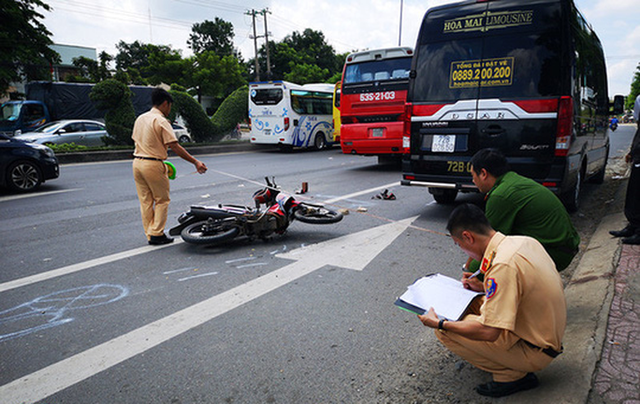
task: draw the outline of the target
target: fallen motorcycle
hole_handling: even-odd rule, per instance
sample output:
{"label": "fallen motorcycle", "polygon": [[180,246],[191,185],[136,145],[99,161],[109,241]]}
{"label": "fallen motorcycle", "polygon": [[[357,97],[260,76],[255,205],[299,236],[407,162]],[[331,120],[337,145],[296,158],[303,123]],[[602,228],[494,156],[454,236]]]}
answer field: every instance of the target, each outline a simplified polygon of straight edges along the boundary
{"label": "fallen motorcycle", "polygon": [[237,237],[245,237],[251,240],[259,238],[265,240],[274,234],[283,234],[291,223],[295,220],[311,224],[329,224],[339,222],[344,217],[341,213],[327,208],[322,205],[298,201],[292,196],[281,191],[277,186],[274,179],[265,178],[267,186],[254,193],[253,198],[256,207],[226,204],[220,204],[216,206],[191,206],[189,211],[181,214],[178,219],[179,224],[169,230],[169,234],[173,236],[180,235],[185,242],[200,245],[214,245],[229,241]]}

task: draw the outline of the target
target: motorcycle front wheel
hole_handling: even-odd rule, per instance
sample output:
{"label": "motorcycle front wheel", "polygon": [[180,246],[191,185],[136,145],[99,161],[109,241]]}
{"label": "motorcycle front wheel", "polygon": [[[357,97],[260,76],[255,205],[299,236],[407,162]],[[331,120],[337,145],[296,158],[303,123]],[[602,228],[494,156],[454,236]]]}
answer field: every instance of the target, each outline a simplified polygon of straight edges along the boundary
{"label": "motorcycle front wheel", "polygon": [[343,217],[342,213],[329,209],[319,205],[314,205],[301,202],[293,213],[294,218],[302,222],[312,224],[329,224],[336,223],[342,220]]}
{"label": "motorcycle front wheel", "polygon": [[184,241],[188,243],[202,245],[207,245],[218,244],[235,238],[239,234],[240,228],[233,226],[226,226],[219,224],[204,221],[200,222],[194,223],[184,228],[181,232],[181,236]]}

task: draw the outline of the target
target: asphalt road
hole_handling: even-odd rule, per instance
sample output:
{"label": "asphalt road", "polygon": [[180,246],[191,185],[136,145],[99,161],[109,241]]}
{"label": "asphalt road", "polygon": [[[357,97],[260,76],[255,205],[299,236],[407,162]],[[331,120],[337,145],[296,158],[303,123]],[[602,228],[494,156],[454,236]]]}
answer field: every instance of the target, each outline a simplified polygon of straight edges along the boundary
{"label": "asphalt road", "polygon": [[[300,197],[351,211],[340,224],[321,226],[294,222],[286,235],[268,241],[244,242],[213,248],[192,246],[178,241],[166,247],[148,247],[142,230],[130,161],[62,165],[60,178],[44,185],[39,192],[27,195],[0,194],[0,226],[2,269],[0,276],[0,395],[3,402],[90,403],[341,403],[406,402],[409,395],[437,400],[476,398],[459,374],[464,365],[447,354],[417,319],[392,304],[416,278],[435,271],[457,277],[465,257],[442,232],[452,207],[436,205],[425,189],[401,187],[398,167],[376,165],[376,159],[344,155],[337,150],[289,153],[265,152],[199,156],[211,169],[204,175],[194,174],[191,166],[177,158],[178,177],[173,183],[168,227],[190,204],[248,203],[265,175],[275,176],[281,188],[293,192],[306,180],[310,192]],[[396,200],[371,199],[386,187],[396,195]],[[456,201],[479,201],[479,195],[460,195]],[[468,370],[465,376],[478,383],[482,373]],[[626,136],[627,126],[621,126],[615,135]],[[415,385],[416,376],[427,382]]]}

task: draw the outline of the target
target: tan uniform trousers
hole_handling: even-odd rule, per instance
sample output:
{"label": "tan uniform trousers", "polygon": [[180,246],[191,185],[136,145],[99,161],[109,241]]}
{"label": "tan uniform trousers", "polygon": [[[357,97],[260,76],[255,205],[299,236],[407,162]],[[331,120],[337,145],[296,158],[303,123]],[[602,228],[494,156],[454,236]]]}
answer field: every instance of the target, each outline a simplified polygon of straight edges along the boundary
{"label": "tan uniform trousers", "polygon": [[134,157],[133,166],[133,174],[140,203],[140,208],[143,226],[147,239],[151,236],[163,236],[166,223],[170,198],[170,185],[165,164],[161,161],[136,159]]}
{"label": "tan uniform trousers", "polygon": [[[529,346],[520,339],[510,349],[505,350],[504,345],[505,341],[503,335],[494,342],[477,341],[466,338],[454,333],[449,333],[445,331],[435,330],[436,337],[451,351],[479,369],[492,373],[494,382],[509,382],[521,379],[528,373],[538,371],[549,365],[553,358],[544,353],[540,350]],[[480,316],[471,314],[465,316],[465,320],[479,320]],[[517,338],[512,333],[511,337]]]}

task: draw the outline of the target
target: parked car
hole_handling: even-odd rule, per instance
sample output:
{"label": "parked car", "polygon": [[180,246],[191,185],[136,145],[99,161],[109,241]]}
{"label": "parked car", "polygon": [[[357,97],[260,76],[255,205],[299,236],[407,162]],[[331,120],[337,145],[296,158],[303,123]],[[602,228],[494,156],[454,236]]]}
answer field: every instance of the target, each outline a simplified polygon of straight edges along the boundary
{"label": "parked car", "polygon": [[190,134],[186,128],[180,125],[173,123],[172,122],[172,126],[175,134],[180,144],[181,143],[191,143],[192,141]]}
{"label": "parked car", "polygon": [[15,191],[24,192],[35,190],[43,183],[47,180],[59,177],[59,168],[57,159],[54,153],[49,147],[39,144],[27,143],[23,141],[0,134],[0,186],[9,188]]}
{"label": "parked car", "polygon": [[28,142],[48,145],[49,144],[56,144],[73,143],[77,145],[90,146],[104,146],[105,144],[102,138],[108,135],[105,125],[101,122],[89,120],[61,120],[44,125],[33,132],[26,133],[13,137]]}

